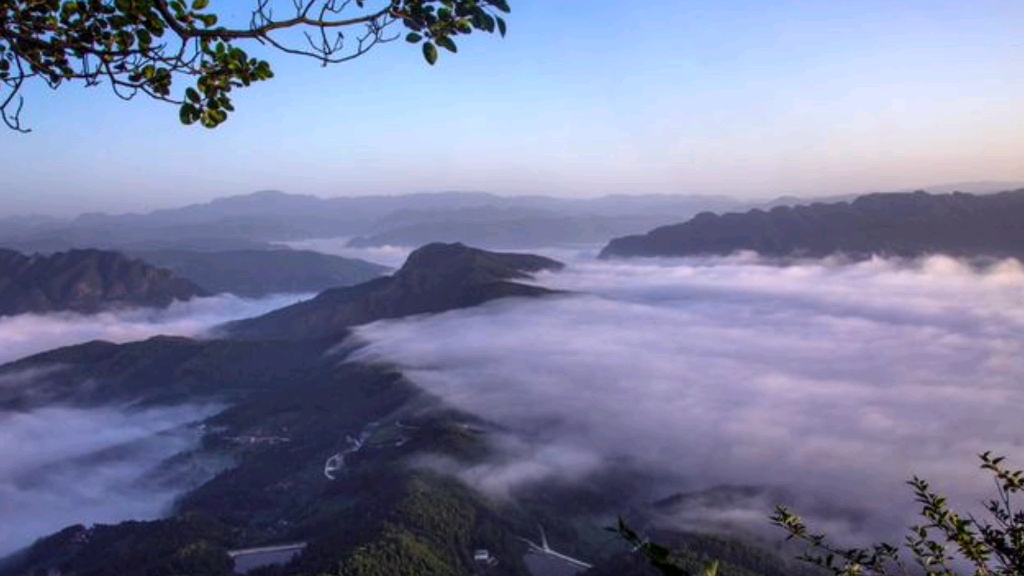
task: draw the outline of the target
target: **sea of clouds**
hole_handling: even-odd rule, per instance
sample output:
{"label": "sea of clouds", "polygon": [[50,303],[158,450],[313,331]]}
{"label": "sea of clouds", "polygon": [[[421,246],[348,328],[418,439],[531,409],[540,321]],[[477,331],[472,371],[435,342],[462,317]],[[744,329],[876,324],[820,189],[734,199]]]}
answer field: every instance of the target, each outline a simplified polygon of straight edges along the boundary
{"label": "sea of clouds", "polygon": [[615,262],[576,261],[564,272],[540,274],[537,283],[577,294],[537,300],[501,300],[473,309],[371,324],[357,330],[368,344],[355,358],[399,364],[411,379],[452,404],[522,432],[519,440],[502,439],[505,459],[458,471],[467,481],[500,497],[520,486],[547,479],[580,481],[623,459],[678,479],[678,489],[691,490],[723,485],[773,486],[780,490],[732,506],[678,511],[678,522],[689,525],[709,517],[764,525],[773,504],[770,494],[790,494],[793,501],[812,511],[833,510],[818,517],[829,530],[860,541],[890,535],[909,518],[914,504],[904,481],[914,474],[928,478],[956,504],[973,505],[991,493],[992,481],[978,469],[977,453],[991,449],[1024,466],[1024,268],[1013,259],[980,267],[942,256],[910,261],[880,259],[851,263],[835,260],[777,263],[744,254],[736,257]]}
{"label": "sea of clouds", "polygon": [[[1024,465],[1024,361],[1024,268],[1014,260],[977,266],[947,257],[905,260],[770,262],[753,256],[597,262],[587,250],[541,251],[571,264],[564,272],[538,274],[536,283],[573,293],[539,300],[507,299],[471,309],[371,324],[356,331],[368,344],[355,359],[396,363],[414,381],[454,405],[502,424],[515,433],[494,437],[503,458],[468,468],[435,461],[495,497],[507,497],[520,487],[552,480],[582,482],[624,461],[646,469],[661,482],[649,497],[730,484],[774,487],[727,500],[693,498],[664,521],[683,525],[764,525],[774,503],[789,498],[829,532],[860,540],[889,537],[914,511],[904,480],[914,474],[927,477],[956,504],[971,505],[991,493],[992,481],[977,469],[977,453],[990,449]],[[195,446],[194,423],[214,408],[188,407],[167,411],[77,410],[55,407],[24,414],[0,414],[0,446],[16,448],[0,464],[0,556],[66,524],[159,516],[181,490],[151,480],[167,458]],[[59,346],[97,339],[123,342],[161,334],[201,336],[218,323],[263,313],[303,298],[285,295],[256,302],[224,296],[176,304],[167,310],[114,312],[91,316],[65,314],[0,318],[0,363]],[[399,266],[411,249],[391,247],[374,251],[337,248],[347,255]]]}

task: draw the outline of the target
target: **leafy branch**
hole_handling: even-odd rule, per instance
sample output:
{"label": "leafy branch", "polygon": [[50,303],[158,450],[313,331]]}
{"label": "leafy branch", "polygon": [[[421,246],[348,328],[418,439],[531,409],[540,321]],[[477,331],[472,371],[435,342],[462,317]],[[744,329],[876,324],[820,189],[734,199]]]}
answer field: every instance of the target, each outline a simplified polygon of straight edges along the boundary
{"label": "leafy branch", "polygon": [[[27,132],[21,121],[24,100],[21,93],[26,82],[39,81],[55,90],[74,80],[91,87],[106,82],[117,96],[128,101],[139,94],[178,105],[181,122],[213,128],[223,123],[233,110],[231,91],[274,77],[269,62],[251,57],[239,44],[252,41],[287,54],[312,58],[327,66],[360,57],[379,44],[396,40],[402,35],[390,29],[404,26],[408,43],[421,44],[423,56],[432,66],[438,60],[438,47],[457,53],[456,39],[476,31],[505,34],[508,27],[501,15],[511,11],[505,0],[291,0],[287,18],[276,18],[273,0],[256,0],[246,27],[231,28],[221,25],[221,15],[211,9],[209,0],[7,0],[0,0],[0,117],[10,129]],[[175,92],[175,79],[190,78],[193,84]]]}
{"label": "leafy branch", "polygon": [[950,509],[946,498],[934,492],[925,480],[915,477],[906,483],[913,489],[924,522],[910,527],[904,543],[918,569],[912,572],[901,557],[901,548],[891,544],[877,544],[867,548],[840,548],[830,543],[824,534],[812,533],[801,519],[785,507],[777,507],[771,521],[788,532],[787,540],[795,539],[807,543],[807,549],[798,559],[827,569],[839,576],[850,576],[868,574],[883,576],[893,575],[926,574],[930,576],[955,576],[954,562],[959,561],[971,567],[973,576],[1018,576],[1024,573],[1024,511],[1012,501],[1024,488],[1024,471],[1007,469],[1004,465],[1005,457],[993,457],[989,451],[980,455],[981,468],[992,473],[998,496],[983,503],[992,519],[983,521],[970,514],[962,515]]}

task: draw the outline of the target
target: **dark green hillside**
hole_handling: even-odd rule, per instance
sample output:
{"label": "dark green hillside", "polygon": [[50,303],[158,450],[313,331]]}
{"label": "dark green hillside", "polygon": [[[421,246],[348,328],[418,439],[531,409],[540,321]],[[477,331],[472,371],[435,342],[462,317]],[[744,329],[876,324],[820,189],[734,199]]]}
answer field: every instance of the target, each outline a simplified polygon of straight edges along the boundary
{"label": "dark green hillside", "polygon": [[249,297],[259,297],[277,293],[315,293],[329,288],[359,284],[386,273],[389,268],[361,260],[329,255],[310,251],[279,249],[216,251],[160,250],[136,252],[137,256],[150,263],[172,270],[177,274],[193,281],[213,293],[229,293]]}

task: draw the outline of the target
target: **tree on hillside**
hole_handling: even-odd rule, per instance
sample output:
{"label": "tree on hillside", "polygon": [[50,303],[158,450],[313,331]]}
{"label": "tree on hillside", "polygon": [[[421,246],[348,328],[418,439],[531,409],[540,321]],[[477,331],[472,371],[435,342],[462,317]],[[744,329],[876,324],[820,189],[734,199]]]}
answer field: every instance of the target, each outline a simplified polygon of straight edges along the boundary
{"label": "tree on hillside", "polygon": [[[456,38],[477,31],[505,34],[507,25],[500,15],[509,12],[507,0],[250,0],[247,25],[225,25],[242,2],[233,0],[212,8],[208,0],[0,0],[0,116],[9,128],[25,132],[20,116],[24,102],[21,92],[27,82],[41,82],[55,90],[75,80],[91,87],[106,82],[117,96],[128,100],[139,94],[178,105],[181,122],[213,128],[224,122],[233,110],[231,90],[273,77],[269,62],[250,56],[241,46],[255,42],[285,54],[312,58],[325,66],[358,58],[379,44],[399,39],[421,46],[422,55],[431,66],[438,60],[438,47],[457,52]],[[191,85],[181,89],[174,82],[185,78]]]}
{"label": "tree on hillside", "polygon": [[[902,547],[887,542],[863,548],[844,548],[831,543],[827,536],[810,532],[805,522],[787,508],[779,506],[770,521],[788,532],[787,540],[799,540],[808,546],[798,559],[822,568],[838,576],[907,576],[924,574],[930,576],[956,576],[969,573],[975,576],[1024,576],[1024,508],[1014,501],[1024,493],[1024,470],[1010,470],[1004,465],[1005,457],[993,457],[989,451],[980,455],[982,469],[991,473],[995,482],[996,497],[983,503],[990,519],[978,518],[971,514],[961,514],[950,509],[946,498],[933,491],[926,480],[916,477],[906,482],[913,489],[923,522],[910,527]],[[667,576],[690,576],[676,565],[668,548],[641,540],[635,532],[621,521],[614,530],[644,555],[658,571]]]}

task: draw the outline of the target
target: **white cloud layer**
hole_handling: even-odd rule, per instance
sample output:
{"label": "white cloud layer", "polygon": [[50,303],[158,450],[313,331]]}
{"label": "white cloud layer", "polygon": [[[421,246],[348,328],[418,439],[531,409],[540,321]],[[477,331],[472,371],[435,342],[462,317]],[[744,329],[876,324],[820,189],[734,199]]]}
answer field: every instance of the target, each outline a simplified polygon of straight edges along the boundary
{"label": "white cloud layer", "polygon": [[[189,488],[182,481],[160,482],[162,466],[167,458],[198,445],[198,434],[184,426],[214,412],[216,407],[183,406],[170,409],[135,411],[50,407],[30,412],[0,412],[0,556],[31,543],[33,539],[75,523],[116,522],[128,519],[148,519],[166,513],[173,499]],[[136,309],[90,315],[63,313],[40,315],[29,314],[0,318],[0,364],[61,346],[99,339],[115,342],[128,342],[158,335],[203,336],[210,328],[230,320],[254,316],[290,304],[308,296],[280,295],[254,301],[227,295],[176,303],[164,310]],[[45,376],[46,370],[32,370],[0,377],[0,387],[31,386],[34,378]]]}
{"label": "white cloud layer", "polygon": [[500,493],[517,482],[545,477],[580,478],[610,459],[623,456],[688,480],[687,485],[770,484],[821,497],[835,507],[868,508],[888,526],[902,525],[913,501],[903,481],[915,473],[931,479],[935,487],[968,504],[990,494],[991,480],[977,469],[977,453],[990,449],[1024,465],[1024,267],[1011,260],[979,270],[951,258],[935,257],[912,263],[879,259],[853,264],[825,260],[777,267],[750,256],[720,258],[575,264],[564,272],[542,274],[539,283],[586,294],[540,300],[503,300],[473,309],[367,325],[357,332],[370,343],[357,357],[398,363],[410,378],[456,406],[543,438],[532,450],[516,449],[508,462],[462,471],[475,485]]}
{"label": "white cloud layer", "polygon": [[199,433],[186,425],[213,413],[217,407],[182,406],[174,408],[129,412],[111,409],[46,408],[27,413],[0,413],[0,519],[0,557],[32,543],[34,539],[76,523],[115,523],[125,519],[150,519],[167,512],[174,498],[183,492],[184,486],[159,482],[160,467],[166,458],[198,446]]}
{"label": "white cloud layer", "polygon": [[0,363],[6,363],[26,356],[60,347],[98,339],[119,343],[144,339],[155,335],[202,336],[208,329],[225,322],[260,315],[309,297],[309,295],[276,295],[261,299],[245,299],[230,295],[221,295],[213,297],[194,299],[187,302],[176,302],[164,310],[139,308],[88,315],[73,313],[29,314],[0,317]]}
{"label": "white cloud layer", "polygon": [[313,239],[281,242],[280,244],[296,250],[310,250],[326,254],[344,257],[361,259],[384,266],[395,268],[401,267],[408,255],[416,247],[396,246],[388,245],[377,247],[352,248],[346,245],[351,237],[338,237],[334,238]]}

